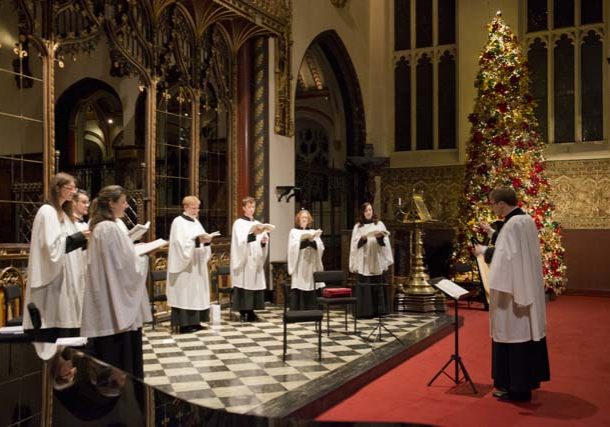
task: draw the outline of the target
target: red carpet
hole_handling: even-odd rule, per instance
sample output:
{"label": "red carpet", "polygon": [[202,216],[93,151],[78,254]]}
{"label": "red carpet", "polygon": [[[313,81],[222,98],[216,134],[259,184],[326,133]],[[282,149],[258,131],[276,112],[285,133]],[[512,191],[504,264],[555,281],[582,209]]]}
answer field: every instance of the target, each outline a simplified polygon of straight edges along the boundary
{"label": "red carpet", "polygon": [[453,354],[453,334],[447,337],[366,386],[352,396],[318,417],[318,421],[372,421],[420,423],[450,426],[546,426],[563,425],[610,426],[610,298],[563,296],[548,304],[548,329],[547,334],[552,379],[535,392],[531,402],[518,404],[498,401],[492,394],[490,343],[487,312],[460,307],[460,315],[464,317],[464,325],[460,330],[460,352],[464,363],[479,391],[475,396],[466,383],[454,388],[451,380],[442,374],[430,388],[426,384]]}

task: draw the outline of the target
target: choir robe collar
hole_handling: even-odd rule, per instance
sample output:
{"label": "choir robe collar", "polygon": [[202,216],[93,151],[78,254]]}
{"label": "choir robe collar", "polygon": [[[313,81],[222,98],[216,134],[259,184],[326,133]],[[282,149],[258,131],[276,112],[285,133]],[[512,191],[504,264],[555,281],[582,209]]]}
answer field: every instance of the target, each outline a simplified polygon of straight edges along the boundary
{"label": "choir robe collar", "polygon": [[184,213],[180,215],[182,216],[181,217],[186,220],[191,222],[195,222],[195,219],[189,216]]}
{"label": "choir robe collar", "polygon": [[517,207],[516,207],[506,215],[504,219],[504,223],[505,223],[511,218],[517,215],[524,215],[525,213],[521,208]]}
{"label": "choir robe collar", "polygon": [[240,219],[242,219],[246,221],[254,221],[254,218],[251,218],[244,215],[245,216],[241,216]]}

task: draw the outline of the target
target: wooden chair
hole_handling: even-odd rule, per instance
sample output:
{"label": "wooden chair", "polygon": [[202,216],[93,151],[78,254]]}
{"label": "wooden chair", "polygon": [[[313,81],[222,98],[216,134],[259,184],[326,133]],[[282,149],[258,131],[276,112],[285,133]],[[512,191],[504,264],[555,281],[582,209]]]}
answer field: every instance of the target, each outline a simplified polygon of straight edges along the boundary
{"label": "wooden chair", "polygon": [[152,330],[155,330],[156,321],[156,317],[155,315],[157,310],[156,303],[167,302],[167,295],[164,293],[157,293],[155,284],[161,282],[165,282],[167,279],[167,271],[163,270],[159,271],[153,271],[149,270],[149,300],[151,305],[152,317]]}
{"label": "wooden chair", "polygon": [[22,324],[24,279],[21,273],[14,267],[10,266],[3,269],[0,273],[0,284],[2,284],[2,291],[4,302],[3,307],[4,315],[2,319],[3,325],[8,326],[18,326]]}
{"label": "wooden chair", "polygon": [[[345,329],[347,332],[348,326],[348,308],[351,307],[353,319],[354,319],[354,334],[357,330],[356,307],[357,299],[355,296],[345,297],[340,297],[328,298],[321,296],[317,298],[319,305],[323,306],[326,312],[327,330],[327,335],[330,335],[330,306],[343,306],[345,311]],[[327,271],[314,272],[314,282],[324,282],[327,287],[346,287],[346,273],[340,270],[331,270]]]}
{"label": "wooden chair", "polygon": [[[221,296],[223,295],[227,297],[228,301],[229,311],[229,319],[233,318],[232,317],[232,296],[233,290],[232,286],[228,285],[228,279],[230,278],[230,266],[226,265],[219,265],[212,273],[212,285],[215,289],[220,307],[222,308]],[[223,283],[227,283],[225,286],[221,286],[221,282]]]}
{"label": "wooden chair", "polygon": [[321,362],[322,356],[322,334],[321,325],[324,314],[322,310],[289,310],[289,294],[291,291],[291,285],[288,283],[283,283],[284,295],[283,320],[283,360],[285,363],[287,350],[287,324],[310,322],[315,322],[318,335],[318,358]]}

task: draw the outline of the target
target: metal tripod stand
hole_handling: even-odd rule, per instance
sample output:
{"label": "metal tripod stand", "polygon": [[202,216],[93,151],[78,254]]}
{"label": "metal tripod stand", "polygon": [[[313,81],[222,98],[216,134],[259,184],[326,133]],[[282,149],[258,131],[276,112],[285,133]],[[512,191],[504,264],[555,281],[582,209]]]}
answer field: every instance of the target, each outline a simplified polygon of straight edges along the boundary
{"label": "metal tripod stand", "polygon": [[367,341],[372,342],[382,341],[382,331],[385,330],[389,335],[393,337],[397,340],[403,345],[405,344],[401,339],[386,327],[383,320],[383,316],[381,312],[381,299],[382,299],[380,295],[388,284],[384,283],[372,283],[367,285],[375,288],[374,294],[376,297],[377,303],[376,305],[378,314],[377,315],[378,320],[377,324],[373,330],[369,334],[366,339]]}
{"label": "metal tripod stand", "polygon": [[[454,353],[441,369],[436,374],[430,381],[428,384],[429,387],[441,374],[444,374],[452,380],[455,385],[459,385],[464,379],[470,384],[475,394],[477,394],[477,391],[459,354],[459,335],[458,312],[458,302],[459,298],[455,298],[448,294],[442,289],[440,289],[454,301],[455,308],[454,313]],[[455,372],[453,377],[445,371],[453,361],[455,364]],[[460,369],[463,373],[464,377],[460,379]]]}

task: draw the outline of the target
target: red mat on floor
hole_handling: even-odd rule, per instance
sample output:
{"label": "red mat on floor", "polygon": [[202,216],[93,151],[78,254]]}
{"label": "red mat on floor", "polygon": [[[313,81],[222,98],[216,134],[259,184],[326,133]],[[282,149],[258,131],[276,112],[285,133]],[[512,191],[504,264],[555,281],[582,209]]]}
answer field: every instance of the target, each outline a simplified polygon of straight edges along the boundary
{"label": "red mat on floor", "polygon": [[[498,426],[534,426],[567,425],[610,426],[610,298],[562,296],[547,305],[547,336],[552,379],[535,392],[531,402],[518,404],[499,401],[492,396],[491,361],[491,345],[488,330],[488,313],[481,310],[467,309],[460,304],[460,315],[464,317],[464,325],[460,330],[460,352],[463,361],[479,392],[476,396],[466,383],[455,387],[448,377],[441,375],[430,388],[427,383],[449,358],[453,352],[453,334],[447,337],[369,384],[347,399],[318,417],[318,421],[363,421],[406,422],[453,426],[493,425]],[[453,314],[453,306],[448,311]]]}

